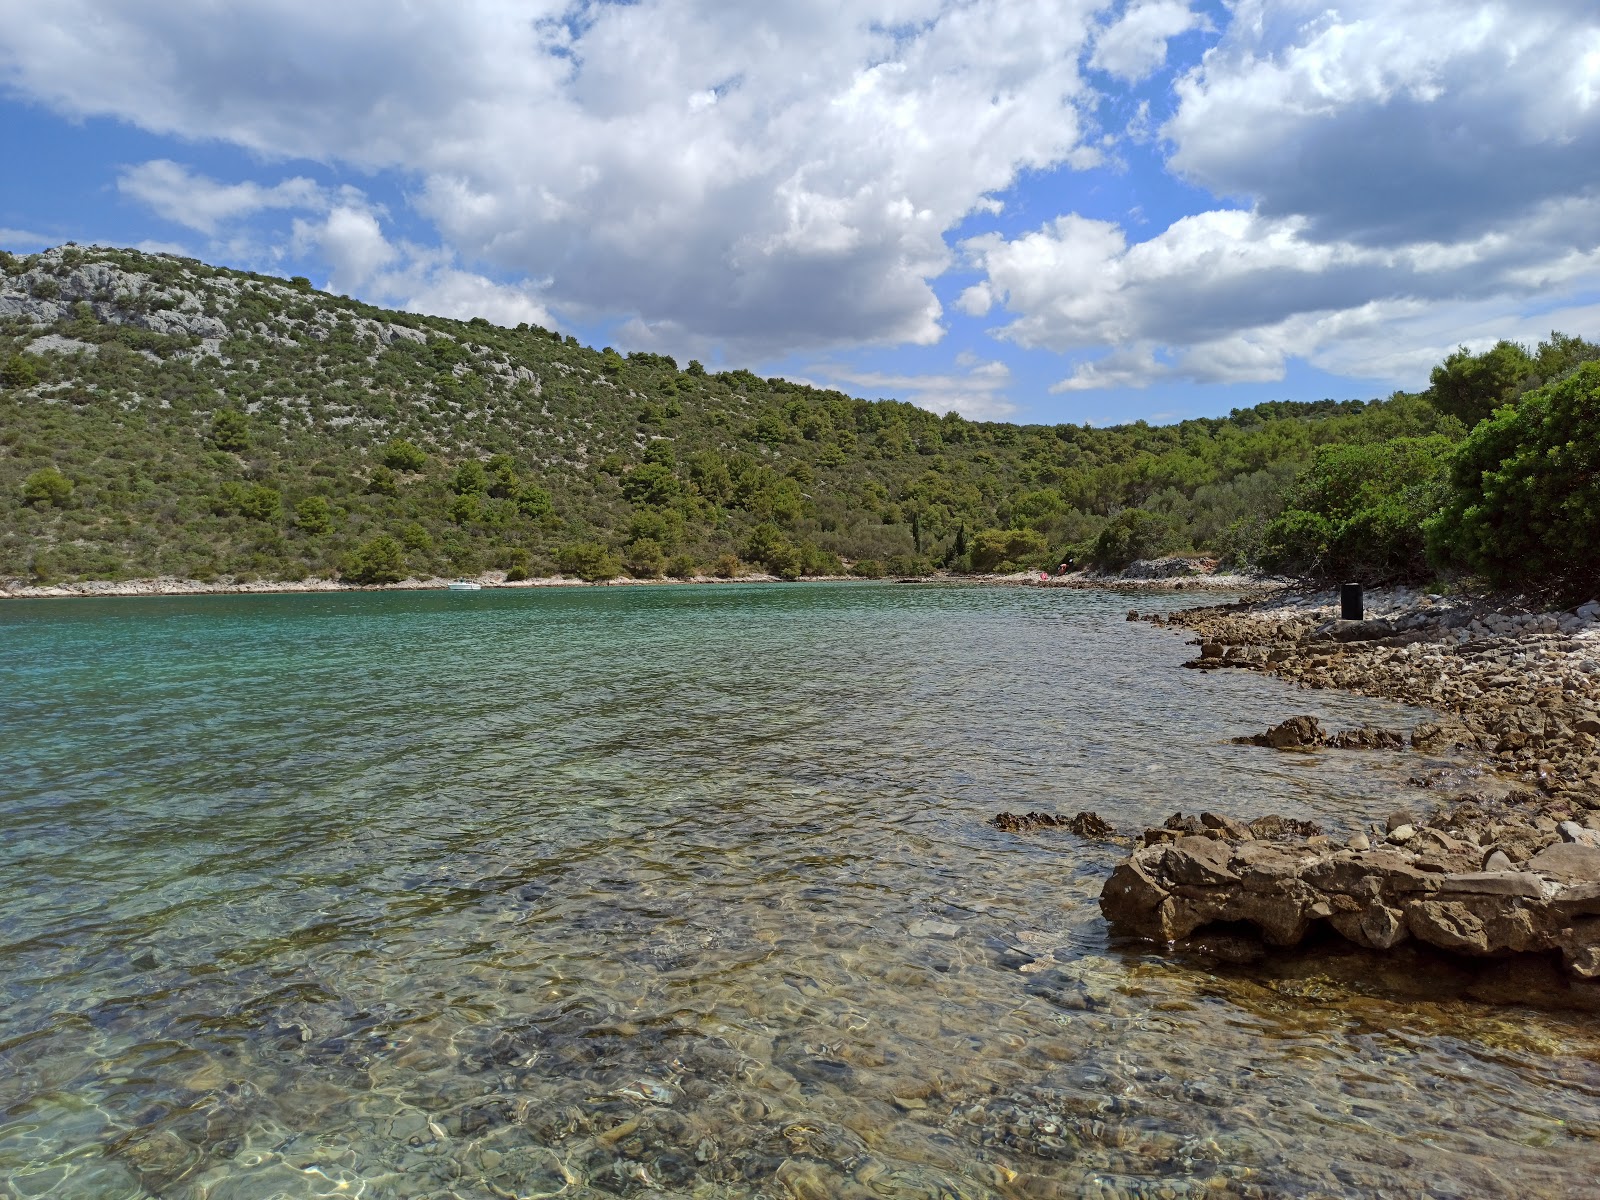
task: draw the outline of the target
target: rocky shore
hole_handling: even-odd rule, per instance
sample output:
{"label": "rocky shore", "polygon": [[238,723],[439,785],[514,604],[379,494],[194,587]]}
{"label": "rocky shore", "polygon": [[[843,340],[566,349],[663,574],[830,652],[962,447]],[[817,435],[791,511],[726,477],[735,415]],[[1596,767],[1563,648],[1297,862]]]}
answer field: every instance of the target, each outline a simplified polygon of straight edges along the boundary
{"label": "rocky shore", "polygon": [[1271,753],[1311,753],[1347,747],[1456,752],[1479,761],[1496,785],[1450,795],[1426,790],[1441,780],[1420,776],[1417,804],[1345,839],[1251,814],[1176,815],[1117,866],[1100,895],[1104,916],[1120,932],[1175,945],[1209,931],[1246,929],[1270,946],[1292,946],[1327,930],[1356,945],[1383,952],[1410,942],[1478,960],[1528,954],[1559,959],[1570,985],[1600,1004],[1600,601],[1561,612],[1524,611],[1401,590],[1368,596],[1368,620],[1339,621],[1333,596],[1309,594],[1282,595],[1142,619],[1195,634],[1197,656],[1183,665],[1196,670],[1251,669],[1314,687],[1336,687],[1431,707],[1441,717],[1409,731],[1359,730],[1330,734],[1309,717],[1293,717],[1271,730],[1238,738]]}
{"label": "rocky shore", "polygon": [[[357,585],[333,579],[315,578],[295,581],[275,580],[198,580],[174,577],[109,581],[93,580],[41,585],[18,580],[0,580],[0,599],[53,599],[62,598],[347,592],[368,591],[445,590],[451,581],[444,577],[414,578],[391,584]],[[471,578],[485,589],[525,589],[534,588],[780,582],[777,576],[761,573],[744,574],[734,579],[706,576],[683,579],[639,579],[625,576],[596,583],[559,576],[507,581],[503,572],[490,572]],[[852,578],[847,576],[814,577],[812,581],[838,581]]]}

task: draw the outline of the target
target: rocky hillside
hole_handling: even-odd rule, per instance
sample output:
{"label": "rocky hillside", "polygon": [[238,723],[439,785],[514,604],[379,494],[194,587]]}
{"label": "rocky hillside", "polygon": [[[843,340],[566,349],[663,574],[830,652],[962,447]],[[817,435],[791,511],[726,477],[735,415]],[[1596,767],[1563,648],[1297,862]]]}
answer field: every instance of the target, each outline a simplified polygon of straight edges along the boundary
{"label": "rocky hillside", "polygon": [[1440,419],[1422,400],[1267,405],[1216,420],[1103,429],[986,424],[732,371],[714,373],[661,356],[590,349],[555,331],[387,312],[289,280],[215,268],[193,260],[71,245],[24,258],[0,253],[0,577],[39,581],[172,575],[198,579],[390,578],[487,570],[588,575],[735,572],[738,558],[788,576],[841,569],[912,571],[940,562],[983,570],[1054,561],[1122,521],[1116,544],[1131,556],[1183,549],[1241,553],[1317,444],[1432,432]]}

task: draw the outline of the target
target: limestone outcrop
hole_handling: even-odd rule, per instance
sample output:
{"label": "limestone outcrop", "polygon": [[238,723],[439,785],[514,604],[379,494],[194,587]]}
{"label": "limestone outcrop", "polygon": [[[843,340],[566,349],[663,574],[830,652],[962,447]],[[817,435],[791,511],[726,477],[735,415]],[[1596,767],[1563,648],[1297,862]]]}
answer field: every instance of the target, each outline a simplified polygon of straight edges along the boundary
{"label": "limestone outcrop", "polygon": [[1398,817],[1374,839],[1361,832],[1341,846],[1326,836],[1266,838],[1239,822],[1209,814],[1193,822],[1146,833],[1147,844],[1121,863],[1105,884],[1100,899],[1103,914],[1117,931],[1173,944],[1215,925],[1249,924],[1270,945],[1293,946],[1324,925],[1356,945],[1384,951],[1412,939],[1460,955],[1482,957],[1523,953],[1558,954],[1570,975],[1582,980],[1600,980],[1600,832],[1568,821],[1551,830],[1527,829],[1533,838],[1493,837],[1489,824],[1463,826],[1459,811],[1420,827]]}

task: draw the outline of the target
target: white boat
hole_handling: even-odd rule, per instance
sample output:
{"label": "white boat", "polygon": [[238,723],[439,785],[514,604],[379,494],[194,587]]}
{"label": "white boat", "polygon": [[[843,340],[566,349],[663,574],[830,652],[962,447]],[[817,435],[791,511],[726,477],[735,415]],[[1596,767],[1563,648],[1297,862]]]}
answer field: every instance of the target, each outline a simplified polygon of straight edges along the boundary
{"label": "white boat", "polygon": [[482,589],[482,585],[478,582],[466,579],[456,579],[449,582],[447,586],[448,590],[457,591],[478,591]]}

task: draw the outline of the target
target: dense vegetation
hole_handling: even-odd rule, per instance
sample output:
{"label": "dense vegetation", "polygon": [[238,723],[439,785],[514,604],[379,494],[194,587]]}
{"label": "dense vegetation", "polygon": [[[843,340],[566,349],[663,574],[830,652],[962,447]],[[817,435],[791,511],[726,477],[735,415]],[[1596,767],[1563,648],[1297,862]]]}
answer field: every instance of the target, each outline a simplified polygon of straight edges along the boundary
{"label": "dense vegetation", "polygon": [[851,570],[863,575],[1052,565],[1067,556],[1113,566],[1164,552],[1209,551],[1243,564],[1264,557],[1288,569],[1343,571],[1371,545],[1403,540],[1370,562],[1390,573],[1422,570],[1421,520],[1443,504],[1443,471],[1478,404],[1529,396],[1533,373],[1562,375],[1592,347],[1573,338],[1530,353],[1516,381],[1457,355],[1441,367],[1465,401],[1399,394],[1382,401],[1279,402],[1169,426],[1021,426],[936,415],[900,402],[863,399],[650,354],[594,350],[551,330],[392,313],[280,279],[212,268],[192,260],[72,246],[23,259],[0,254],[0,576],[39,580],[176,575],[202,579],[331,576],[366,582],[502,568],[514,576],[558,572],[585,578],[736,573],[754,567],[788,577]]}
{"label": "dense vegetation", "polygon": [[1259,558],[1268,567],[1320,576],[1417,579],[1436,573],[1470,572],[1497,587],[1579,595],[1600,589],[1600,361],[1600,344],[1557,332],[1532,349],[1504,340],[1479,355],[1460,349],[1433,371],[1428,401],[1469,428],[1464,437],[1399,438],[1368,445],[1331,446],[1320,449],[1286,496],[1284,508],[1267,528]]}

